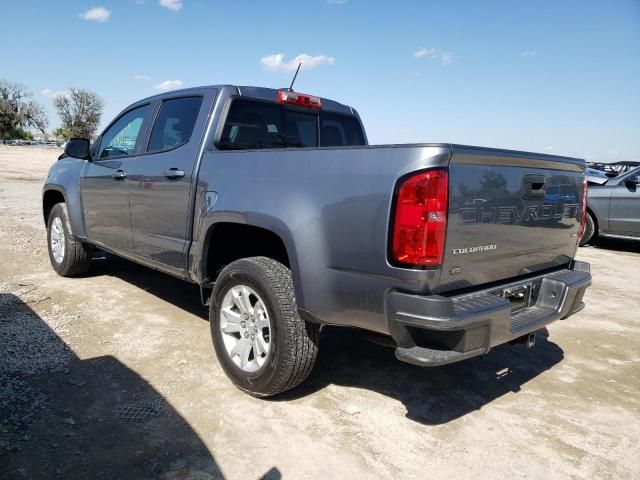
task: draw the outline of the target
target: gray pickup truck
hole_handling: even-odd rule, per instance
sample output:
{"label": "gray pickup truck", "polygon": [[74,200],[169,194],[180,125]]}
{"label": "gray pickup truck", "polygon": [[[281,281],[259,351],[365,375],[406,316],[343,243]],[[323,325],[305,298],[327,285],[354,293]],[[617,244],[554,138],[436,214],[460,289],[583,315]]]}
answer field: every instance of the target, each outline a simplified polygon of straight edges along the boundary
{"label": "gray pickup truck", "polygon": [[314,367],[322,325],[358,327],[387,337],[399,360],[422,366],[436,366],[487,353],[492,347],[509,342],[533,343],[535,332],[554,320],[566,318],[583,308],[582,297],[591,280],[589,264],[573,260],[585,225],[585,163],[580,159],[447,144],[369,145],[360,119],[355,109],[324,98],[283,90],[222,85],[176,91],[148,98],[127,107],[92,144],[86,139],[71,139],[45,181],[42,204],[51,262],[56,272],[64,276],[82,275],[90,266],[92,249],[104,250],[199,285],[210,308],[211,334],[219,362],[236,386],[255,396],[275,395],[301,383]]}

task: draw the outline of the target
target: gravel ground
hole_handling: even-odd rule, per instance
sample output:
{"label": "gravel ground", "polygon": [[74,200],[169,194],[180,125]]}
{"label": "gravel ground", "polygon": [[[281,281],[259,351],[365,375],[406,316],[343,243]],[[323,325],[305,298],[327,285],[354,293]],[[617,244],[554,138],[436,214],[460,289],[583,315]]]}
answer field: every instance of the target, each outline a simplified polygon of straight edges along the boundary
{"label": "gravel ground", "polygon": [[198,288],[109,255],[95,255],[91,275],[78,279],[59,278],[49,266],[39,195],[48,168],[60,152],[54,149],[0,146],[0,333],[0,477],[5,478],[168,478],[172,479],[327,478],[472,478],[491,476],[510,478],[640,478],[638,443],[640,436],[640,272],[640,245],[631,243],[612,243],[580,250],[579,258],[591,262],[595,283],[586,296],[587,309],[570,319],[549,326],[550,337],[541,339],[533,350],[512,346],[499,347],[484,357],[436,369],[423,369],[397,362],[392,351],[370,343],[354,330],[325,329],[318,363],[307,384],[275,400],[257,400],[241,393],[228,382],[214,356]]}

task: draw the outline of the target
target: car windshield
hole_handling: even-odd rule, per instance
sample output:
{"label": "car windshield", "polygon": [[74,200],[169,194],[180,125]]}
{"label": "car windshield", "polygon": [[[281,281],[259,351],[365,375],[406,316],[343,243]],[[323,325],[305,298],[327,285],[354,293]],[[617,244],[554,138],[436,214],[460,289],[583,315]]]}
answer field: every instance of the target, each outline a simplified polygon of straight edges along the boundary
{"label": "car windshield", "polygon": [[625,174],[623,175],[625,179],[628,178],[630,178],[636,175],[640,175],[640,167],[638,167],[631,170]]}

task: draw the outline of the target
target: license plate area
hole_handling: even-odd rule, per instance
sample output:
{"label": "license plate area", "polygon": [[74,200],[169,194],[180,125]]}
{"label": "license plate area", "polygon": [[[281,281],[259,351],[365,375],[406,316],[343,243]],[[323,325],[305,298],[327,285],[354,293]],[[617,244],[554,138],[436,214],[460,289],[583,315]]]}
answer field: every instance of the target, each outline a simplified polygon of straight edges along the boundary
{"label": "license plate area", "polygon": [[523,310],[524,310],[530,306],[532,286],[529,282],[528,284],[505,288],[502,292],[502,297],[510,301],[511,307],[511,313],[514,314]]}

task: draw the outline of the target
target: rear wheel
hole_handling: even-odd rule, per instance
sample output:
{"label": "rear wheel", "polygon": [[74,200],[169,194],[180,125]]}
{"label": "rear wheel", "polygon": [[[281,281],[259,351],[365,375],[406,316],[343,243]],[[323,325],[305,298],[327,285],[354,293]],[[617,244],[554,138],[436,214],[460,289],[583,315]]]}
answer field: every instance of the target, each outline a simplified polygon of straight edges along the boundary
{"label": "rear wheel", "polygon": [[86,273],[89,269],[90,265],[90,256],[87,247],[81,242],[72,236],[65,203],[58,203],[52,209],[49,215],[47,226],[47,235],[49,256],[52,266],[57,273],[62,276],[67,277],[79,275]]}
{"label": "rear wheel", "polygon": [[591,214],[588,211],[586,215],[586,219],[585,230],[584,235],[580,242],[580,246],[586,245],[586,244],[595,239],[595,222]]}
{"label": "rear wheel", "polygon": [[264,397],[278,394],[295,387],[307,378],[316,360],[319,336],[319,325],[306,322],[300,318],[295,300],[293,282],[290,270],[281,263],[266,257],[252,257],[233,262],[222,271],[215,283],[210,308],[210,325],[213,342],[218,359],[227,375],[238,388],[254,396]]}

